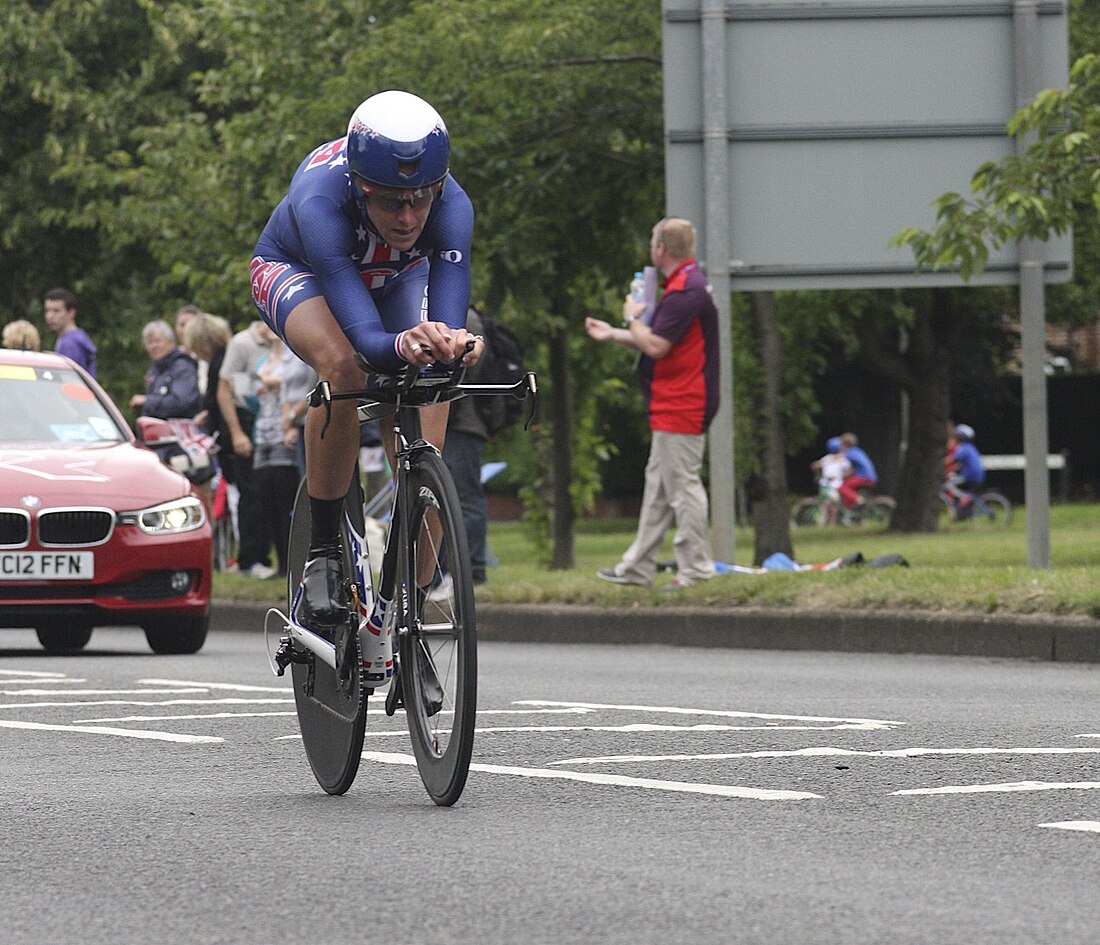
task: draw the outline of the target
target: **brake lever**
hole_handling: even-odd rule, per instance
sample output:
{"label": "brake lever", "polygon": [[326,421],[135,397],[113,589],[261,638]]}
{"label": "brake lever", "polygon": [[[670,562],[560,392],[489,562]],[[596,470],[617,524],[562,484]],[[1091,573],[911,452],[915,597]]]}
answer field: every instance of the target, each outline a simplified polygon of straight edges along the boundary
{"label": "brake lever", "polygon": [[524,379],[525,385],[527,392],[524,396],[530,395],[530,403],[528,415],[524,425],[524,431],[527,432],[535,418],[538,400],[537,395],[538,391],[537,376],[534,372],[526,372]]}
{"label": "brake lever", "polygon": [[323,380],[308,394],[308,404],[312,409],[323,405],[325,409],[325,417],[320,436],[322,440],[330,424],[331,416],[331,404],[332,398],[331,387],[327,381]]}

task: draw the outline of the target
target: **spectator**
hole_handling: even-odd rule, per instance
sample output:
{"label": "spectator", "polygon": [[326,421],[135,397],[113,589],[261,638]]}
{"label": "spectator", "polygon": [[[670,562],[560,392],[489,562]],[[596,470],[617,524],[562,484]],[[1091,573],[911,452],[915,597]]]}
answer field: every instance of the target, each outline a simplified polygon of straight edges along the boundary
{"label": "spectator", "polygon": [[[455,483],[458,492],[466,535],[474,585],[483,584],[487,581],[487,498],[481,478],[483,448],[490,436],[478,411],[475,398],[467,397],[452,402],[446,432],[442,455]],[[482,335],[483,326],[479,313],[472,307],[467,311],[466,328],[474,334]],[[466,381],[477,383],[481,368],[491,355],[486,341],[486,349],[478,363],[466,371]],[[430,599],[447,599],[450,595],[450,577],[447,573],[439,586],[428,595]]]}
{"label": "spectator", "polygon": [[615,328],[604,321],[589,317],[584,324],[589,337],[599,342],[610,341],[640,354],[639,369],[642,391],[648,410],[652,441],[646,469],[641,513],[636,538],[616,566],[599,570],[599,578],[617,584],[651,585],[656,570],[658,551],[672,519],[677,523],[674,547],[678,576],[666,589],[675,590],[712,578],[716,572],[709,538],[708,499],[700,475],[707,429],[718,407],[718,317],[707,279],[694,258],[695,228],[687,219],[665,218],[653,228],[650,246],[651,261],[665,279],[664,291],[648,324],[640,320],[647,303],[626,298],[623,307],[624,328]]}
{"label": "spectator", "polygon": [[280,396],[283,443],[294,451],[299,478],[305,477],[306,459],[304,426],[308,412],[307,395],[318,383],[317,372],[288,348],[284,346],[283,355],[279,360],[277,370],[281,383]]}
{"label": "spectator", "polygon": [[287,573],[287,559],[291,515],[300,478],[295,445],[287,445],[284,438],[281,390],[283,385],[283,377],[280,367],[286,365],[294,356],[276,336],[270,339],[267,353],[257,365],[259,384],[257,391],[258,408],[253,431],[253,471],[263,510],[275,549],[278,575],[284,577]]}
{"label": "spectator", "polygon": [[201,396],[199,392],[195,360],[177,345],[174,330],[165,320],[155,320],[146,324],[142,333],[143,342],[152,363],[145,376],[145,393],[134,395],[130,401],[130,408],[136,415],[166,419],[195,417],[201,409]]}
{"label": "spectator", "polygon": [[21,350],[40,351],[40,336],[36,327],[29,321],[22,319],[17,319],[6,324],[3,329],[2,338],[2,344],[4,348]]}
{"label": "spectator", "polygon": [[846,432],[840,436],[841,449],[851,466],[851,471],[845,478],[839,489],[840,496],[846,509],[850,510],[864,504],[865,500],[858,492],[864,489],[874,489],[877,485],[877,472],[873,463],[867,453],[858,446],[858,439],[854,433]]}
{"label": "spectator", "polygon": [[[217,405],[217,377],[224,354],[232,333],[228,323],[223,317],[201,312],[185,324],[182,346],[195,357],[200,369],[198,373],[199,389],[202,396],[202,407],[195,421],[212,435],[219,432],[221,439],[228,439]],[[207,365],[205,378],[200,368],[203,364]]]}
{"label": "spectator", "polygon": [[84,330],[76,326],[77,306],[76,296],[67,288],[55,288],[46,293],[44,300],[44,313],[47,326],[58,335],[54,351],[69,358],[84,368],[92,377],[96,377],[96,347]]}
{"label": "spectator", "polygon": [[174,317],[174,323],[175,333],[181,348],[196,359],[200,392],[205,391],[207,382],[208,368],[208,362],[198,357],[190,348],[186,340],[186,328],[201,312],[198,306],[188,303],[176,310]]}
{"label": "spectator", "polygon": [[220,455],[224,467],[227,462],[232,464],[232,475],[226,478],[235,484],[239,493],[238,508],[239,549],[237,562],[240,573],[259,579],[271,578],[276,572],[270,565],[271,537],[253,466],[253,449],[252,436],[258,404],[257,394],[260,386],[258,366],[270,349],[271,342],[275,335],[263,321],[255,321],[231,338],[218,371],[217,403],[228,434]]}

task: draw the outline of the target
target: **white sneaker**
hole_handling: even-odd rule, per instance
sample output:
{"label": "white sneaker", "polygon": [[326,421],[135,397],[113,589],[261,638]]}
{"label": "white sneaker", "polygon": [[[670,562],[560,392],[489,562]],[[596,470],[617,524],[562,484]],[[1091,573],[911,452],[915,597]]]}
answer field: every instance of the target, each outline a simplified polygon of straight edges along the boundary
{"label": "white sneaker", "polygon": [[275,569],[261,563],[256,563],[242,573],[247,576],[259,580],[266,580],[272,578],[277,573]]}
{"label": "white sneaker", "polygon": [[437,586],[430,590],[426,596],[426,600],[435,603],[441,603],[450,600],[453,595],[453,581],[450,573],[445,573]]}

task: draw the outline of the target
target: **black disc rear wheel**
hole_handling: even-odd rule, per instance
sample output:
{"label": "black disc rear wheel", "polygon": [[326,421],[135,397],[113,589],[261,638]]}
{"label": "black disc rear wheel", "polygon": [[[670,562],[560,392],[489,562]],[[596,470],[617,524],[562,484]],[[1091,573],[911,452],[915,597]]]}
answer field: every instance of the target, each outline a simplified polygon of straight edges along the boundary
{"label": "black disc rear wheel", "polygon": [[474,739],[477,675],[475,607],[467,543],[457,493],[446,467],[436,452],[421,452],[409,476],[411,543],[405,564],[406,574],[416,574],[415,592],[408,595],[408,632],[398,635],[402,691],[414,753],[424,786],[437,805],[453,805],[462,793],[467,777]]}
{"label": "black disc rear wheel", "polygon": [[[357,627],[357,616],[353,614],[351,619],[335,631],[339,668],[337,672],[310,652],[303,662],[291,663],[295,699],[303,743],[313,772],[320,786],[329,794],[337,795],[345,793],[354,781],[361,758],[365,727],[365,691],[363,686]],[[288,608],[292,607],[309,549],[311,516],[305,481],[299,488],[292,519],[288,557]],[[354,521],[361,517],[361,504],[354,489],[345,506]],[[353,574],[349,551],[345,541],[344,556],[345,575]]]}

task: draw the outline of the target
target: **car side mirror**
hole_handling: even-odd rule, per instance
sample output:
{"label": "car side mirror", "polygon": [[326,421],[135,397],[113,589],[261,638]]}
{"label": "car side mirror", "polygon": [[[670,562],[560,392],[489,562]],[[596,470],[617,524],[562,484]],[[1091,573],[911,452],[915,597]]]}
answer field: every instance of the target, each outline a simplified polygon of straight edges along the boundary
{"label": "car side mirror", "polygon": [[152,447],[172,445],[179,442],[167,420],[159,418],[143,416],[136,419],[138,438],[147,446]]}

